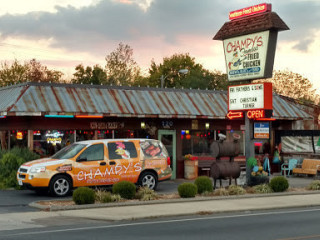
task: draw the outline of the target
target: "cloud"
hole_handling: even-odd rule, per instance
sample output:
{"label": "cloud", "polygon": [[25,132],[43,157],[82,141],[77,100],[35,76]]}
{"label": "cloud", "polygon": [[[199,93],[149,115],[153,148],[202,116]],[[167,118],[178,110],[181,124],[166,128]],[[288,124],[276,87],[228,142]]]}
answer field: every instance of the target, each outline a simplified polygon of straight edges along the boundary
{"label": "cloud", "polygon": [[[110,50],[110,43],[116,44],[120,42],[129,43],[143,41],[147,39],[159,38],[172,45],[179,45],[179,36],[197,35],[201,37],[211,39],[228,18],[228,12],[234,10],[256,4],[251,1],[236,0],[232,1],[216,0],[153,0],[147,9],[141,8],[141,1],[135,0],[130,4],[126,1],[103,0],[94,4],[80,8],[70,6],[64,7],[56,7],[56,12],[30,12],[26,14],[14,15],[7,14],[0,17],[0,31],[2,40],[11,37],[22,38],[30,40],[50,39],[51,47],[77,52],[90,52],[96,55],[115,49],[115,44]],[[320,3],[313,1],[277,1],[273,4],[273,8],[292,30],[281,33],[279,40],[297,41],[295,48],[305,51],[312,42],[314,29],[319,29],[320,15]],[[146,43],[149,47],[153,43]]]}

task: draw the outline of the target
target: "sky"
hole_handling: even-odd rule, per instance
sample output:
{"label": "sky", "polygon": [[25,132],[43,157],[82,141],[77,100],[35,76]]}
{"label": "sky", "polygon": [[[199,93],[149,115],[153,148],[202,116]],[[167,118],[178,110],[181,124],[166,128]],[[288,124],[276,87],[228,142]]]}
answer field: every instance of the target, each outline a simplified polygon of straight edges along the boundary
{"label": "sky", "polygon": [[133,49],[133,57],[146,74],[153,59],[158,65],[163,59],[177,53],[188,53],[199,63],[209,70],[218,70],[226,73],[226,68],[222,42],[213,40],[214,36],[228,19],[228,12],[265,2],[272,4],[272,10],[280,16],[291,30],[279,32],[275,58],[274,70],[287,70],[298,73],[307,78],[312,82],[315,89],[320,93],[320,0],[267,0],[263,1],[249,0],[102,0],[0,0],[0,62],[9,62],[15,59],[22,62],[35,58],[51,69],[59,70],[65,73],[65,78],[72,77],[75,67],[79,64],[86,66],[100,65],[105,66],[105,57],[117,48],[120,42],[127,44]]}

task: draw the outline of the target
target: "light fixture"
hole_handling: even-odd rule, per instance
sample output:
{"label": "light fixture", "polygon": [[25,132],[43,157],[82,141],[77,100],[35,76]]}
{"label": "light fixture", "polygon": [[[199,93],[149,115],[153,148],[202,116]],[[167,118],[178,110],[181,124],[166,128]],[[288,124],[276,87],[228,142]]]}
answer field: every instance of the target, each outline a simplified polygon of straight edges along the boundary
{"label": "light fixture", "polygon": [[45,115],[46,118],[72,118],[75,116],[71,115]]}
{"label": "light fixture", "polygon": [[74,117],[79,118],[103,118],[103,116],[101,115],[77,115]]}
{"label": "light fixture", "polygon": [[145,122],[141,122],[141,129],[145,129],[146,125],[145,126]]}
{"label": "light fixture", "polygon": [[210,128],[210,124],[209,123],[205,123],[205,128],[208,130]]}

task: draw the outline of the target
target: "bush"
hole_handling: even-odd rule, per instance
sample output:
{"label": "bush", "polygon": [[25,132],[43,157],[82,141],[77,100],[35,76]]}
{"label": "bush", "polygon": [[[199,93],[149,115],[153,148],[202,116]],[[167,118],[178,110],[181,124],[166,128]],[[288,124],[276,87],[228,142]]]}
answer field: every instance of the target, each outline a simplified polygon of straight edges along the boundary
{"label": "bush", "polygon": [[254,188],[254,192],[257,193],[272,193],[273,191],[270,186],[269,184],[263,184],[259,185],[252,187]]}
{"label": "bush", "polygon": [[20,165],[24,162],[23,159],[9,152],[8,152],[4,154],[0,160],[0,170],[1,168],[0,175],[0,180],[2,188],[18,188],[19,186],[16,178],[16,174],[18,169]]}
{"label": "bush", "polygon": [[285,191],[289,188],[289,184],[287,179],[285,177],[281,176],[277,176],[277,177],[272,178],[270,182],[270,186],[273,191],[276,192],[281,192]]}
{"label": "bush", "polygon": [[140,187],[136,195],[136,198],[143,201],[147,201],[157,199],[158,196],[157,195],[154,191],[155,190],[152,190],[147,187]]}
{"label": "bush", "polygon": [[194,182],[197,187],[199,195],[200,194],[201,194],[205,192],[213,192],[213,188],[212,181],[209,177],[205,176],[201,176],[199,177],[194,181],[196,182]]}
{"label": "bush", "polygon": [[197,193],[197,186],[195,184],[191,183],[183,183],[178,186],[178,192],[180,197],[184,198],[188,198],[195,197]]}
{"label": "bush", "polygon": [[136,190],[136,186],[132,182],[126,181],[122,181],[113,185],[112,189],[112,193],[115,194],[119,194],[122,198],[127,199],[133,199],[135,196]]}
{"label": "bush", "polygon": [[31,151],[27,148],[19,148],[15,147],[10,150],[1,150],[0,153],[0,189],[9,188],[16,188],[16,189],[20,188],[16,179],[16,173],[20,165],[21,165],[25,162],[33,160],[39,158],[39,155],[36,154]]}
{"label": "bush", "polygon": [[310,190],[320,190],[320,181],[318,180],[316,180],[312,182],[308,185],[307,189]]}
{"label": "bush", "polygon": [[243,187],[234,185],[231,185],[228,187],[228,191],[229,195],[242,195],[246,193],[245,189]]}
{"label": "bush", "polygon": [[79,187],[81,188],[77,188],[73,193],[73,200],[77,205],[86,204],[93,204],[95,201],[95,194],[94,190],[87,187]]}

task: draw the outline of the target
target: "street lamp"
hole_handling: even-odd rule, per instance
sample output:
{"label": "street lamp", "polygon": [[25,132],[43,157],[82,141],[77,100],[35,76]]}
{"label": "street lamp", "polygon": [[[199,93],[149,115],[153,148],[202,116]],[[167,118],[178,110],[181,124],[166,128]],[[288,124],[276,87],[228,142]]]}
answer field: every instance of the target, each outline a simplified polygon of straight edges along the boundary
{"label": "street lamp", "polygon": [[[163,88],[165,79],[169,76],[169,74],[167,75],[161,75],[160,79],[161,81],[161,88]],[[177,72],[179,73],[182,74],[186,74],[190,71],[187,69],[181,69]]]}

